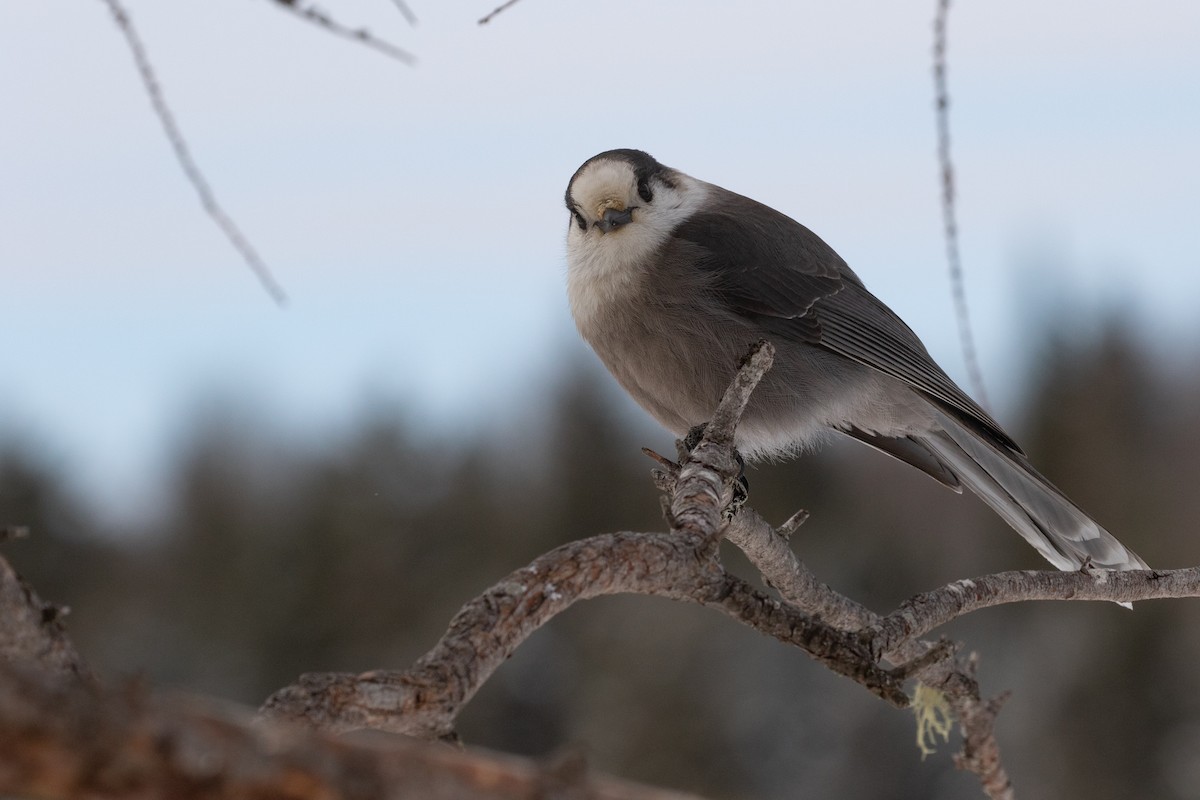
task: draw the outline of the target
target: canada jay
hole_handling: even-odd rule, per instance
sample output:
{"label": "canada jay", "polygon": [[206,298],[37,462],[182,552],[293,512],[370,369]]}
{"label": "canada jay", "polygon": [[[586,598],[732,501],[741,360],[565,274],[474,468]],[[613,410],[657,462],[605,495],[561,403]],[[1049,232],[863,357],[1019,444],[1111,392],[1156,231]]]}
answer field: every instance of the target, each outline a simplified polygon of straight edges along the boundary
{"label": "canada jay", "polygon": [[835,251],[803,225],[760,203],[664,166],[642,151],[619,148],[588,159],[570,179],[565,198],[570,217],[567,245],[569,301],[578,329],[623,387],[666,428],[680,436],[708,419],[751,343],[766,338],[777,348],[773,367],[752,396],[736,435],[736,446],[748,459],[795,454],[816,443],[830,430],[846,434],[916,467],[957,492],[964,486],[976,493],[1056,567],[1077,570],[1087,559],[1100,568],[1139,569],[1147,565],[1083,512],[1033,468],[1017,444],[937,366],[915,334],[871,292]]}

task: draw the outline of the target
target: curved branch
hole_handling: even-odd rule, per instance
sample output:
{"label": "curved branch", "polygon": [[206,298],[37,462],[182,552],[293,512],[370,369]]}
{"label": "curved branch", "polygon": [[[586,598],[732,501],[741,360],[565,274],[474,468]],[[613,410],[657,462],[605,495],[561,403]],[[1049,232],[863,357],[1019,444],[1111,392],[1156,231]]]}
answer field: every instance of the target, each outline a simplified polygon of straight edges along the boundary
{"label": "curved branch", "polygon": [[968,613],[998,605],[1025,601],[1056,600],[1129,602],[1154,599],[1200,597],[1200,567],[1173,570],[1132,570],[1128,571],[1096,570],[1061,572],[1046,570],[1009,571],[970,579],[963,579],[913,597],[903,603],[898,609],[872,625],[872,634],[880,650],[886,652]]}
{"label": "curved branch", "polygon": [[321,673],[302,675],[298,682],[273,693],[260,712],[265,719],[290,719],[331,731],[372,728],[427,738],[451,737],[456,716],[488,678],[530,634],[577,601],[619,593],[634,593],[696,603],[721,611],[763,633],[799,647],[837,673],[850,677],[892,704],[903,707],[909,702],[901,687],[904,676],[877,667],[867,644],[855,633],[838,630],[764,594],[699,555],[704,542],[676,534],[622,532],[597,536],[560,546],[513,573],[462,608],[439,643],[407,671],[375,671],[361,674]]}
{"label": "curved branch", "polygon": [[261,708],[262,717],[296,719],[324,729],[341,730],[370,727],[430,738],[451,736],[456,715],[486,680],[533,631],[577,601],[607,594],[632,593],[660,596],[714,607],[763,633],[799,647],[836,672],[852,678],[895,705],[908,704],[901,685],[907,673],[893,673],[878,666],[868,645],[857,633],[834,628],[791,605],[779,602],[725,572],[716,557],[717,545],[726,526],[722,513],[732,496],[731,482],[737,468],[730,435],[754,388],[770,366],[773,350],[769,344],[757,344],[723,399],[715,422],[672,480],[671,533],[613,533],[568,543],[532,561],[462,608],[439,643],[407,671],[380,671],[361,674],[311,674],[272,695]]}

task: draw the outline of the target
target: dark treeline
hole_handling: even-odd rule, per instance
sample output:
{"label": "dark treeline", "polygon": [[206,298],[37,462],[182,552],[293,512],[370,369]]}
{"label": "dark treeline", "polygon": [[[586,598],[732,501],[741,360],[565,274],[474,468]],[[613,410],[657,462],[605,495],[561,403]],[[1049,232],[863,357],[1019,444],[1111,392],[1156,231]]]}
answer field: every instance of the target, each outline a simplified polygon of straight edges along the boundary
{"label": "dark treeline", "polygon": [[[461,602],[561,541],[611,530],[660,528],[659,507],[640,445],[669,450],[669,438],[636,421],[597,373],[580,367],[555,388],[545,417],[476,441],[432,441],[415,433],[401,416],[378,413],[320,452],[292,446],[233,413],[206,418],[177,455],[167,514],[149,530],[106,534],[65,489],[64,479],[15,447],[0,454],[0,522],[30,525],[32,538],[5,546],[5,553],[46,598],[71,606],[70,630],[83,652],[111,680],[144,674],[152,683],[217,694],[253,704],[303,671],[406,667],[436,640]],[[974,780],[954,772],[951,746],[922,762],[912,720],[790,650],[707,611],[656,599],[623,597],[589,601],[537,633],[470,704],[460,724],[466,742],[534,755],[580,745],[594,766],[634,778],[726,797],[952,798],[974,795]],[[989,610],[953,624],[947,632],[980,652],[986,691],[1014,690],[999,731],[1023,798],[1200,798],[1200,602],[1141,603],[1131,614],[1111,604],[1033,604]],[[1163,363],[1125,329],[1115,324],[1090,341],[1060,340],[1040,356],[1022,419],[1010,426],[1043,471],[1155,567],[1199,565],[1200,368]],[[792,542],[819,577],[882,612],[914,593],[957,578],[1014,568],[1045,568],[1032,549],[972,497],[956,497],[914,471],[853,444],[751,471],[752,504],[777,523],[802,506],[814,514]]]}

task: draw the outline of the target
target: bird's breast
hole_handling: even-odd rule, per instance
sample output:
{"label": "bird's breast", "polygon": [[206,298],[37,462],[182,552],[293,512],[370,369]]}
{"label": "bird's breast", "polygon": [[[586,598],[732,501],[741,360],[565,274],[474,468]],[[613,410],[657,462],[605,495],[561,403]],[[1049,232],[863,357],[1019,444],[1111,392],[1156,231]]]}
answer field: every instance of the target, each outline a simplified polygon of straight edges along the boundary
{"label": "bird's breast", "polygon": [[600,268],[586,269],[586,263],[574,263],[569,278],[569,292],[572,310],[578,330],[613,375],[632,397],[666,427],[677,434],[706,419],[738,361],[729,343],[719,338],[706,310],[696,305],[697,292],[679,290],[679,281],[657,272],[643,273]]}

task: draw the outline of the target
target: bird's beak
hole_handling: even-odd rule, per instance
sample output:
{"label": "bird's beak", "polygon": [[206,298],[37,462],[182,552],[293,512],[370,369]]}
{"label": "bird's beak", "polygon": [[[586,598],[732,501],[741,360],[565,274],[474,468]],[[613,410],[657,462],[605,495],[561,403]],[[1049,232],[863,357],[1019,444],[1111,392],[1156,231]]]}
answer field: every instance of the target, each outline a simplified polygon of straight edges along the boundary
{"label": "bird's beak", "polygon": [[632,207],[620,210],[612,208],[606,209],[603,213],[601,219],[597,220],[595,224],[602,232],[607,233],[632,221],[632,212],[635,207]]}

